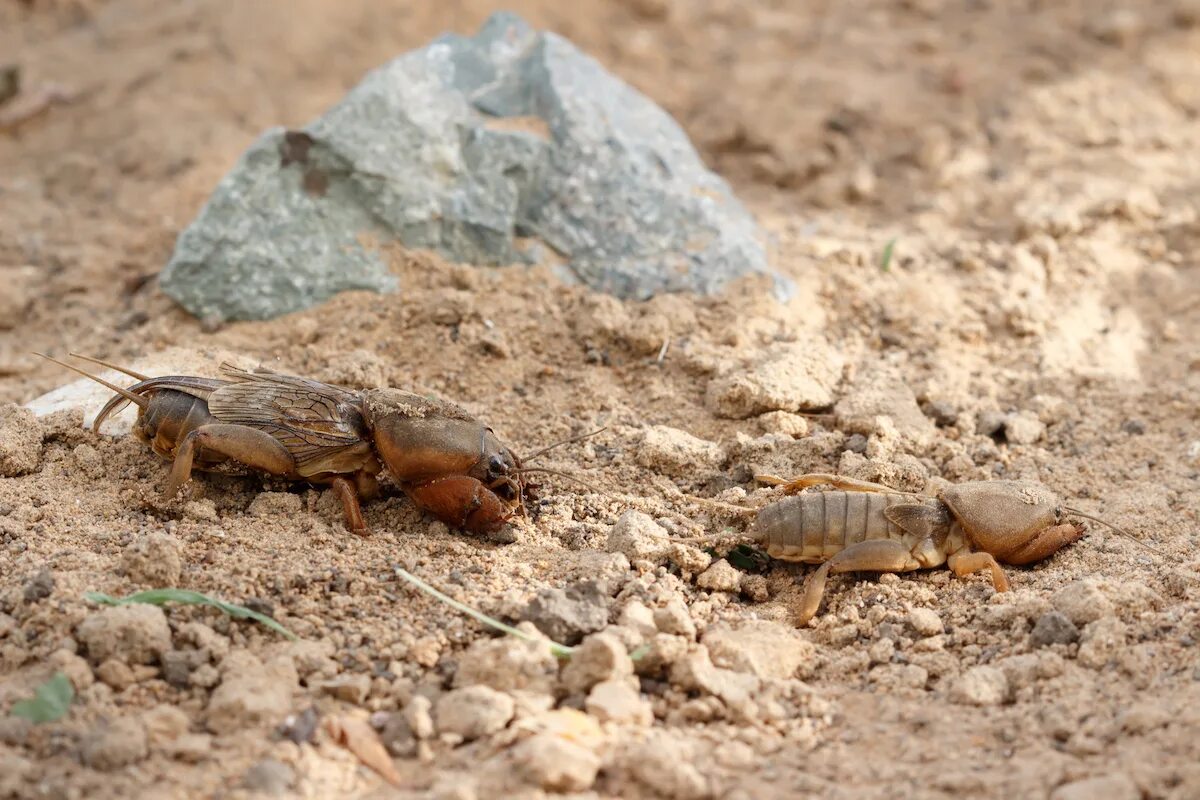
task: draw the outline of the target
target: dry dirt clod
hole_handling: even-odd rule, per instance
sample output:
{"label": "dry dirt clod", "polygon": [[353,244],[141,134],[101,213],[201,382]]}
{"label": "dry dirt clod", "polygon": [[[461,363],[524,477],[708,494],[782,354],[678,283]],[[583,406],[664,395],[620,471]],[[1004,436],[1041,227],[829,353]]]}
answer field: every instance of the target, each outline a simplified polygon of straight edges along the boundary
{"label": "dry dirt clod", "polygon": [[81,743],[80,753],[83,762],[94,769],[105,771],[116,770],[146,758],[148,754],[148,747],[146,731],[141,721],[131,717],[122,717],[110,722],[101,722],[86,735]]}
{"label": "dry dirt clod", "polygon": [[96,668],[95,676],[104,683],[117,691],[121,691],[127,688],[135,682],[135,676],[132,669],[123,661],[116,659],[107,659]]}
{"label": "dry dirt clod", "polygon": [[608,622],[608,598],[595,581],[584,581],[566,589],[550,588],[541,590],[527,606],[522,617],[551,639],[569,645],[578,643],[584,635],[602,629]]}
{"label": "dry dirt clod", "polygon": [[697,586],[704,589],[735,594],[739,592],[743,574],[724,559],[720,559],[715,562],[697,578]]}
{"label": "dry dirt clod", "polygon": [[47,568],[43,567],[26,582],[22,591],[24,599],[27,603],[33,603],[46,598],[52,594],[55,586],[55,580],[52,572]]}
{"label": "dry dirt clod", "polygon": [[117,659],[131,665],[153,663],[171,648],[171,633],[164,611],[159,607],[143,604],[132,604],[122,606],[106,607],[89,615],[79,626],[78,633],[92,662],[98,664],[111,659]]}
{"label": "dry dirt clod", "polygon": [[146,730],[148,741],[151,747],[158,747],[175,740],[188,732],[189,720],[187,714],[174,705],[161,704],[148,710],[141,715],[142,722]]}
{"label": "dry dirt clod", "polygon": [[726,418],[741,419],[777,410],[792,412],[825,408],[833,404],[833,390],[840,378],[843,365],[842,356],[818,339],[809,339],[804,342],[776,344],[751,364],[734,369],[712,380],[707,388],[706,404],[715,415]]}
{"label": "dry dirt clod", "polygon": [[956,679],[951,689],[950,696],[955,703],[980,706],[993,706],[1002,704],[1008,699],[1009,689],[1007,677],[1002,670],[988,666],[976,666],[968,670]]}
{"label": "dry dirt clod", "polygon": [[1027,445],[1035,443],[1045,435],[1046,426],[1034,413],[1027,411],[1023,411],[1009,415],[1004,422],[1004,431],[1006,440],[1012,444]]}
{"label": "dry dirt clod", "polygon": [[588,748],[549,732],[542,732],[522,741],[512,751],[513,762],[520,774],[528,781],[546,791],[555,792],[582,792],[588,790],[594,783],[601,764],[599,757]]}
{"label": "dry dirt clod", "polygon": [[499,638],[475,640],[460,657],[455,677],[455,687],[465,687],[478,684],[488,686],[499,691],[526,691],[549,695],[554,689],[558,673],[559,665],[546,643],[541,641],[528,641],[507,636]]}
{"label": "dry dirt clod", "polygon": [[712,796],[712,791],[706,778],[693,764],[691,748],[666,731],[652,731],[643,742],[630,744],[619,759],[619,765],[641,783],[664,797],[674,800],[706,800]]}
{"label": "dry dirt clod", "polygon": [[696,627],[687,606],[680,597],[674,596],[662,607],[655,609],[653,613],[654,622],[660,632],[682,636],[692,640],[696,635]]}
{"label": "dry dirt clod", "polygon": [[649,725],[653,719],[653,713],[649,703],[630,684],[628,680],[605,680],[593,686],[585,702],[587,712],[602,722],[610,722],[618,724]]}
{"label": "dry dirt clod", "polygon": [[1052,599],[1053,606],[1072,623],[1079,627],[1113,614],[1113,605],[1094,579],[1084,578],[1075,581],[1057,592]]}
{"label": "dry dirt clod", "polygon": [[33,411],[11,403],[0,404],[0,477],[14,477],[34,472],[40,466],[42,455],[42,430]]}
{"label": "dry dirt clod", "polygon": [[723,449],[718,444],[700,438],[681,430],[661,425],[646,428],[637,453],[637,464],[676,477],[690,477],[714,470],[719,467],[725,456]]}
{"label": "dry dirt clod", "polygon": [[784,411],[772,411],[758,416],[758,422],[761,429],[764,433],[781,434],[795,438],[801,438],[807,435],[809,428],[808,420],[804,416]]}
{"label": "dry dirt clod", "polygon": [[816,649],[792,627],[779,623],[763,620],[746,620],[733,627],[725,623],[710,626],[705,632],[701,641],[708,650],[714,665],[739,672],[748,673],[763,679],[792,679],[801,667],[812,660]]}
{"label": "dry dirt clod", "polygon": [[261,661],[247,653],[233,653],[221,663],[222,680],[209,699],[206,717],[206,726],[211,733],[222,734],[259,726],[279,723],[290,709],[293,690],[297,682],[296,671],[290,659],[277,659],[264,666]]}
{"label": "dry dirt clod", "polygon": [[561,677],[564,688],[570,693],[585,693],[599,682],[626,679],[633,675],[633,664],[621,640],[611,633],[601,632],[587,637],[575,652],[570,660],[563,669]]}
{"label": "dry dirt clod", "polygon": [[910,628],[921,637],[929,637],[937,635],[944,631],[943,623],[938,613],[928,608],[915,607],[908,612],[907,621]]}
{"label": "dry dirt clod", "polygon": [[671,545],[666,539],[669,533],[647,514],[634,510],[627,510],[619,517],[610,530],[606,544],[606,551],[623,553],[630,561],[645,560],[655,562],[666,557]]}
{"label": "dry dirt clod", "polygon": [[513,717],[515,706],[513,699],[508,695],[481,685],[451,690],[439,697],[434,706],[434,716],[439,734],[455,734],[468,741],[492,734],[504,728]]}
{"label": "dry dirt clod", "polygon": [[123,553],[122,564],[130,580],[155,588],[178,587],[182,570],[182,558],[179,543],[174,537],[163,533],[151,533],[140,537],[127,547]]}
{"label": "dry dirt clod", "polygon": [[1089,623],[1082,631],[1077,659],[1081,665],[1095,669],[1100,669],[1116,658],[1126,645],[1126,625],[1114,617],[1104,617]]}
{"label": "dry dirt clod", "polygon": [[433,705],[429,699],[422,695],[416,695],[405,707],[402,713],[403,718],[407,724],[412,736],[418,739],[430,739],[435,735],[436,729],[432,714]]}

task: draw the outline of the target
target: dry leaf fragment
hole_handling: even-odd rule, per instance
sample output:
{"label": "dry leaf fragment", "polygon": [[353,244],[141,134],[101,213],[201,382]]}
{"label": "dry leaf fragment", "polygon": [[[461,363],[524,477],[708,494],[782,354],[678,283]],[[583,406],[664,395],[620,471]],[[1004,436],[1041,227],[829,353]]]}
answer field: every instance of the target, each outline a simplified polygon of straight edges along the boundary
{"label": "dry leaf fragment", "polygon": [[357,757],[360,762],[376,772],[394,786],[400,786],[402,782],[401,777],[377,733],[366,720],[348,715],[326,718],[325,730],[337,744],[344,747]]}

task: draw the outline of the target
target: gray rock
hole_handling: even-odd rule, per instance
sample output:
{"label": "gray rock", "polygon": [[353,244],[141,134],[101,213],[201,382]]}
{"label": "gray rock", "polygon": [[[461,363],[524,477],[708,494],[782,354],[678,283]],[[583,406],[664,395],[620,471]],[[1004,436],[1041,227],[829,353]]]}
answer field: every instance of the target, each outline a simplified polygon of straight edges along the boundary
{"label": "gray rock", "polygon": [[1069,644],[1078,640],[1080,635],[1078,627],[1068,618],[1058,611],[1051,610],[1038,618],[1031,633],[1031,643],[1036,647],[1042,647],[1053,644]]}
{"label": "gray rock", "polygon": [[608,598],[594,581],[587,581],[565,589],[553,588],[542,589],[529,603],[522,616],[548,637],[558,642],[571,645],[579,642],[585,634],[598,631],[608,623]]}
{"label": "gray rock", "polygon": [[714,292],[733,277],[766,270],[766,257],[753,219],[721,179],[706,169],[681,128],[666,112],[556,34],[536,32],[511,13],[498,13],[472,38],[448,34],[373,71],[335,107],[301,131],[273,129],[263,134],[219,185],[197,220],[182,234],[161,279],[162,289],[199,317],[223,319],[261,319],[305,308],[347,289],[393,290],[397,281],[363,239],[398,240],[407,247],[432,249],[455,261],[494,265],[540,261],[545,250],[534,241],[566,257],[566,276],[619,296],[645,298],[664,291]]}

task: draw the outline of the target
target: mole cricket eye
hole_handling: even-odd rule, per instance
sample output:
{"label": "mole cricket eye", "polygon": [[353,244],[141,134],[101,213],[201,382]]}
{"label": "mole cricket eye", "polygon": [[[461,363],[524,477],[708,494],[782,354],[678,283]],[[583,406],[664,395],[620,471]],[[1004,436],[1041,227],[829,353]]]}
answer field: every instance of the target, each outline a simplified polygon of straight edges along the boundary
{"label": "mole cricket eye", "polygon": [[490,477],[495,478],[507,473],[509,466],[504,458],[501,454],[494,454],[489,458],[488,465],[488,472]]}

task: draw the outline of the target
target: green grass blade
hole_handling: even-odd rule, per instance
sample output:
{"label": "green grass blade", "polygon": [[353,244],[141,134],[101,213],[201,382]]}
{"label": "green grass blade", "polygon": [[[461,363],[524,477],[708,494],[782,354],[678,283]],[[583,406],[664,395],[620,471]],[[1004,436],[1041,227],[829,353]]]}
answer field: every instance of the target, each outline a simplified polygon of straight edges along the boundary
{"label": "green grass blade", "polygon": [[49,680],[37,687],[34,698],[19,701],[12,706],[11,715],[29,720],[34,723],[54,722],[65,716],[74,697],[74,687],[64,673],[59,670]]}
{"label": "green grass blade", "polygon": [[171,603],[178,603],[186,605],[201,605],[213,607],[236,619],[248,619],[259,623],[294,642],[298,637],[272,618],[243,606],[225,602],[198,592],[171,588],[165,588],[139,592],[123,598],[115,598],[105,594],[94,592],[85,593],[85,599],[99,604],[112,606],[139,603],[161,606]]}
{"label": "green grass blade", "polygon": [[[395,573],[402,579],[438,600],[492,628],[526,641],[539,642],[543,640],[493,618],[444,594],[419,578],[400,567],[395,567]],[[574,653],[574,648],[551,641],[548,646],[555,656],[563,659],[568,658]]]}
{"label": "green grass blade", "polygon": [[893,238],[886,243],[881,256],[879,266],[881,272],[889,272],[891,262],[893,257],[894,249],[897,239]]}

